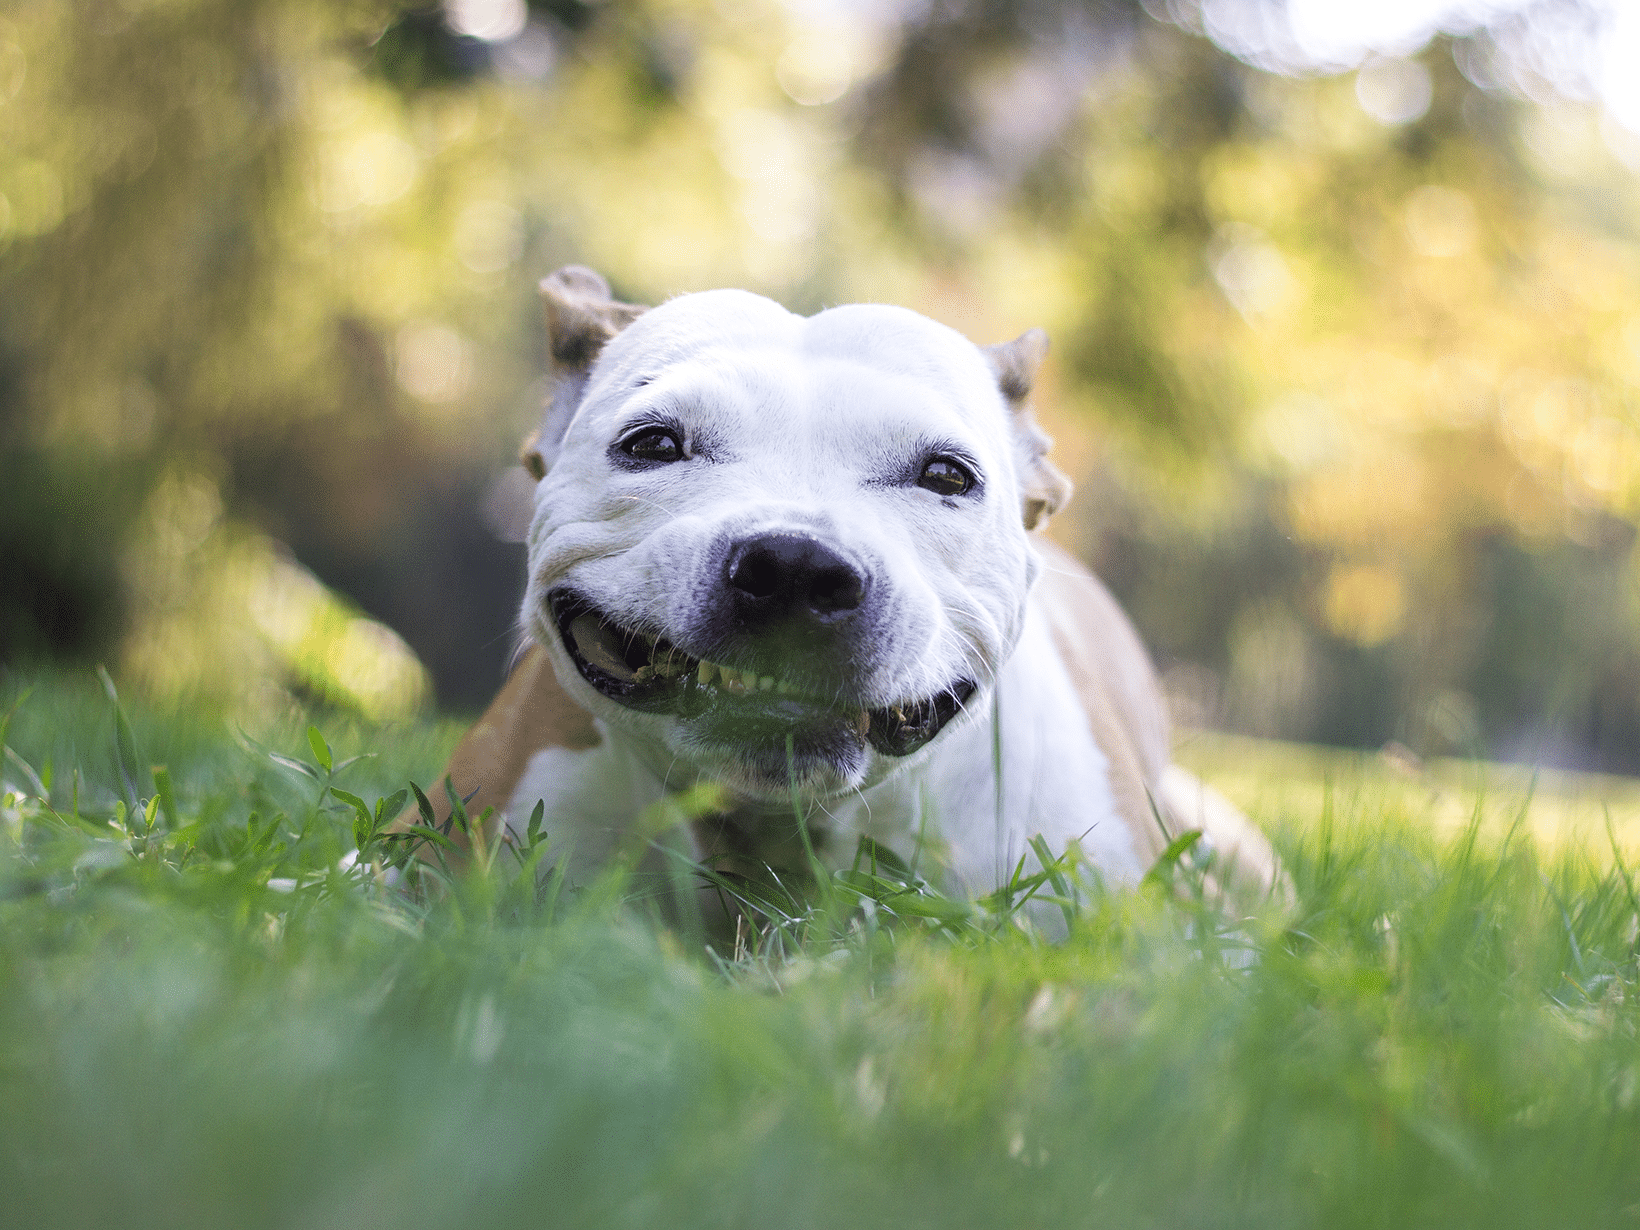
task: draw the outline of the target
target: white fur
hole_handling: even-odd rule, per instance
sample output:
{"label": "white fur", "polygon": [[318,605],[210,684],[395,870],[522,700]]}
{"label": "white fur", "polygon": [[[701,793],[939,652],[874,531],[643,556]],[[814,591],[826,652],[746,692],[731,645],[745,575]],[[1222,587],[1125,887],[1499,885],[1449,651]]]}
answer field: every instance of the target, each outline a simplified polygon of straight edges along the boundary
{"label": "white fur", "polygon": [[[745,291],[715,291],[674,300],[642,316],[611,341],[598,358],[551,468],[536,489],[523,617],[530,634],[548,648],[560,683],[599,723],[605,742],[585,752],[550,749],[533,757],[506,810],[515,827],[541,797],[585,868],[605,858],[617,827],[663,794],[705,778],[725,783],[753,814],[784,809],[784,786],[749,778],[730,752],[698,746],[681,718],[635,712],[602,696],[580,677],[545,612],[545,594],[567,580],[624,623],[676,630],[685,624],[702,582],[704,551],[723,535],[795,529],[821,536],[883,578],[884,635],[859,667],[858,692],[871,707],[933,694],[963,675],[981,684],[962,715],[912,757],[871,753],[852,781],[816,769],[800,779],[812,813],[833,833],[828,857],[846,864],[862,832],[911,857],[921,813],[955,887],[983,892],[1007,874],[1038,831],[1056,851],[1077,838],[1106,879],[1130,883],[1143,871],[1130,834],[1116,814],[1105,761],[1041,615],[1032,611],[1031,586],[1040,565],[1024,528],[1010,411],[980,350],[957,333],[902,308],[848,305],[806,319]],[[635,473],[610,465],[609,448],[640,411],[669,406],[713,455]],[[883,481],[884,472],[929,438],[948,442],[977,459],[985,480],[982,499],[945,500],[913,483]],[[1003,799],[996,800],[993,713],[1000,713]]]}
{"label": "white fur", "polygon": [[[836,834],[821,850],[835,867],[851,862],[858,836],[867,836],[940,877],[948,890],[977,896],[1005,880],[1038,833],[1057,854],[1075,842],[1108,884],[1135,884],[1146,868],[1126,825],[1117,816],[1107,777],[1108,768],[1041,619],[1031,617],[1019,646],[1002,671],[999,696],[975,719],[945,730],[932,746],[938,748],[870,789],[810,806],[810,817]],[[506,811],[515,833],[540,799],[558,826],[552,835],[573,882],[583,882],[603,865],[634,817],[682,783],[654,774],[633,754],[629,740],[607,734],[602,744],[587,750],[545,749],[532,757]],[[790,811],[770,807],[770,824],[783,824]],[[995,768],[1000,749],[1003,791],[998,801]],[[1001,717],[1000,742],[994,722]]]}

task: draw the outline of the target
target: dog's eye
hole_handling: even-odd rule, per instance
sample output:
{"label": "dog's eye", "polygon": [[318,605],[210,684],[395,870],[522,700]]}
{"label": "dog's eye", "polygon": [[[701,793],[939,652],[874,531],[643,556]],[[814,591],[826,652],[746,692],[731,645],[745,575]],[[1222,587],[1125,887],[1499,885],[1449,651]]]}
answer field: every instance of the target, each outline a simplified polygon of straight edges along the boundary
{"label": "dog's eye", "polygon": [[974,476],[967,468],[952,459],[940,457],[930,460],[923,468],[918,480],[918,485],[943,497],[957,496],[969,492],[975,484]]}
{"label": "dog's eye", "polygon": [[682,459],[684,455],[682,445],[676,434],[667,428],[651,427],[638,431],[622,441],[619,447],[623,453],[638,460],[657,463],[671,463]]}

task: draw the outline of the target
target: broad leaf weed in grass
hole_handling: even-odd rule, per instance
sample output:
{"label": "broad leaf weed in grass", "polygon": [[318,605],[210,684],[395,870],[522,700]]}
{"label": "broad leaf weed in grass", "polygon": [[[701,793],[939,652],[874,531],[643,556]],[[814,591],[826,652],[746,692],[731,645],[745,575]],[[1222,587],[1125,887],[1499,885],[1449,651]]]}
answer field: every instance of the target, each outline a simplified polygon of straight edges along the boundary
{"label": "broad leaf weed in grass", "polygon": [[[433,727],[370,731],[333,718],[250,734],[198,715],[167,718],[134,704],[123,719],[96,681],[41,677],[9,722],[0,839],[0,1223],[8,1226],[461,1227],[1055,1227],[1621,1226],[1640,1217],[1640,1044],[1636,1040],[1636,883],[1604,849],[1545,856],[1526,841],[1437,840],[1401,805],[1320,814],[1277,834],[1295,887],[1293,906],[1228,920],[1191,891],[1201,880],[1186,851],[1138,892],[1088,893],[1051,851],[988,903],[951,902],[890,853],[874,849],[820,886],[723,880],[759,920],[713,956],[618,879],[555,896],[497,875],[406,893],[380,871],[405,852],[380,831],[401,789],[432,783],[453,732]],[[1018,921],[1042,904],[1070,930],[1061,943]]]}

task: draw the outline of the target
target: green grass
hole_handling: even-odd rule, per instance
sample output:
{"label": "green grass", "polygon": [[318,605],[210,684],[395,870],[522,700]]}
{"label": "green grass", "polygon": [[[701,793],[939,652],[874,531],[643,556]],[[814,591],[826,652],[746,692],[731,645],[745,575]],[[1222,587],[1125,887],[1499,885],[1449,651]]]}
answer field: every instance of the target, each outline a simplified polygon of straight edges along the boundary
{"label": "green grass", "polygon": [[[1619,1226],[1640,1221],[1640,1055],[1634,882],[1609,847],[1546,846],[1483,803],[1480,825],[1437,831],[1412,790],[1319,790],[1308,813],[1279,815],[1275,833],[1296,886],[1297,907],[1225,926],[1182,886],[1081,899],[1065,943],[1040,942],[1002,906],[949,919],[904,906],[906,887],[838,879],[833,910],[792,911],[781,941],[713,960],[624,900],[619,880],[547,901],[490,880],[417,901],[334,863],[362,832],[369,856],[390,856],[350,804],[323,790],[322,759],[377,752],[335,776],[369,811],[412,779],[430,785],[455,731],[433,726],[373,731],[320,717],[331,750],[315,752],[302,719],[247,733],[197,715],[169,718],[133,705],[123,757],[112,705],[92,680],[41,678],[11,724],[0,825],[0,1224],[11,1226],[454,1227]],[[284,767],[268,753],[309,762],[311,774]],[[22,684],[4,680],[3,711]]]}

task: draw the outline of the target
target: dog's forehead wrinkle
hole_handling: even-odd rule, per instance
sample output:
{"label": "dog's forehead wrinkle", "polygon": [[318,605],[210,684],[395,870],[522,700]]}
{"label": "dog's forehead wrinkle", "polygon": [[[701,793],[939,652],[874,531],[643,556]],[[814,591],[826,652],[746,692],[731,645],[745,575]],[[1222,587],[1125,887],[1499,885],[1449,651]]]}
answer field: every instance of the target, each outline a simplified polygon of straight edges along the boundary
{"label": "dog's forehead wrinkle", "polygon": [[741,395],[736,383],[722,370],[690,357],[652,372],[640,383],[623,380],[616,376],[598,383],[588,394],[581,417],[587,421],[614,422],[638,418],[646,414],[667,414],[687,418],[700,409],[738,402]]}

